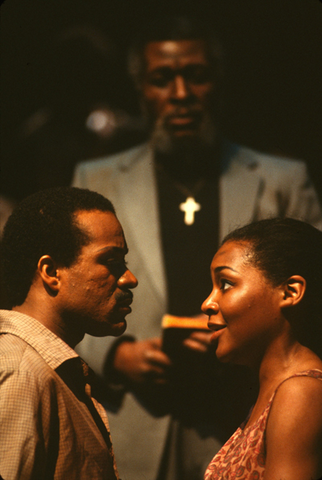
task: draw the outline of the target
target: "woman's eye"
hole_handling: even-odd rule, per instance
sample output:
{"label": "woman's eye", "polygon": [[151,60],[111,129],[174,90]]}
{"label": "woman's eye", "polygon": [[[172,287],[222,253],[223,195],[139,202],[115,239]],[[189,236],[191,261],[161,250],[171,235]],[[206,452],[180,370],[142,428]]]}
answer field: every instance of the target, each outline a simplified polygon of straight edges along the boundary
{"label": "woman's eye", "polygon": [[221,290],[225,290],[229,289],[232,285],[232,283],[225,279],[222,279],[220,283],[220,286]]}

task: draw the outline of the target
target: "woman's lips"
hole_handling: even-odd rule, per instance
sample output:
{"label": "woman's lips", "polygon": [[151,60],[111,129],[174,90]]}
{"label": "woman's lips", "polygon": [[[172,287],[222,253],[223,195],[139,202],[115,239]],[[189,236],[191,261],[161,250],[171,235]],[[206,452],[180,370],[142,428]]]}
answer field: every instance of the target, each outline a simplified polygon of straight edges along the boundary
{"label": "woman's lips", "polygon": [[227,326],[228,325],[222,324],[216,324],[209,321],[208,323],[208,327],[209,329],[214,331],[215,332],[211,335],[210,340],[212,342],[216,341],[223,332]]}

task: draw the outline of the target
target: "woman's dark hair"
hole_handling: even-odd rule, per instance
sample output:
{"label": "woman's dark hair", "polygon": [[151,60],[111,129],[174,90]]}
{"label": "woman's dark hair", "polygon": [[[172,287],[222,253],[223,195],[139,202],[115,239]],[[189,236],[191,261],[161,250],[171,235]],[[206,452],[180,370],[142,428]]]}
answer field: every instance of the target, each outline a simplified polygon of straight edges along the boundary
{"label": "woman's dark hair", "polygon": [[273,218],[252,223],[231,232],[223,240],[222,244],[232,241],[250,243],[250,252],[248,262],[263,272],[267,279],[275,286],[280,285],[293,275],[299,275],[305,278],[307,284],[300,310],[299,321],[301,332],[307,336],[306,343],[310,342],[310,348],[318,349],[321,356],[322,346],[322,285],[321,281],[322,267],[322,232],[310,225],[302,221],[289,218]]}
{"label": "woman's dark hair", "polygon": [[80,211],[90,211],[95,210],[115,213],[114,207],[110,201],[98,193],[83,189],[72,187],[57,187],[38,192],[26,198],[16,207],[5,225],[1,242],[1,272],[5,289],[10,301],[11,306],[20,305],[24,302],[29,290],[35,274],[38,262],[42,255],[50,255],[60,266],[69,267],[76,260],[82,247],[90,241],[87,232],[80,228],[75,220],[75,214]]}

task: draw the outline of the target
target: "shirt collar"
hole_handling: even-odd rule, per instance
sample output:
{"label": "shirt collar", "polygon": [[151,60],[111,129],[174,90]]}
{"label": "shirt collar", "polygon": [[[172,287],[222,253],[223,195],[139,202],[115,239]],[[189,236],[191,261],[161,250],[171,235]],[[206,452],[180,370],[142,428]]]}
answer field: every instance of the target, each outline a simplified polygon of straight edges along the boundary
{"label": "shirt collar", "polygon": [[38,352],[40,355],[52,369],[56,369],[60,365],[67,360],[78,357],[78,354],[60,338],[34,318],[24,314],[14,311],[0,310],[0,334],[4,334],[9,333],[17,336],[22,339]]}

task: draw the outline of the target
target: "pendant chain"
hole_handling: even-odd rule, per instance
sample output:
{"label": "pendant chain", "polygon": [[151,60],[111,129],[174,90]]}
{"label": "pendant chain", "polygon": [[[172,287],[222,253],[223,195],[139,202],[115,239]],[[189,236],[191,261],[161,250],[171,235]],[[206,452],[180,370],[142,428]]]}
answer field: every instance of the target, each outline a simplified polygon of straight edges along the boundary
{"label": "pendant chain", "polygon": [[195,220],[195,213],[201,209],[201,205],[195,201],[195,197],[201,190],[207,181],[203,177],[195,184],[193,188],[189,188],[181,183],[171,178],[161,165],[158,165],[158,168],[172,180],[174,187],[186,197],[185,202],[180,203],[179,208],[184,214],[184,223],[187,225],[192,225]]}
{"label": "pendant chain", "polygon": [[157,163],[157,169],[165,175],[172,182],[174,187],[186,197],[192,197],[194,198],[202,189],[206,182],[205,178],[203,178],[199,179],[197,183],[196,182],[193,188],[189,188],[181,182],[178,181],[173,178],[160,163]]}
{"label": "pendant chain", "polygon": [[195,184],[194,188],[190,189],[181,183],[176,181],[174,181],[174,185],[179,192],[180,192],[187,197],[191,197],[195,198],[197,194],[201,191],[202,188],[205,184],[205,179],[201,179]]}

